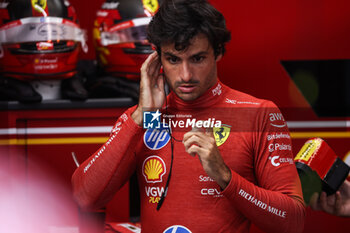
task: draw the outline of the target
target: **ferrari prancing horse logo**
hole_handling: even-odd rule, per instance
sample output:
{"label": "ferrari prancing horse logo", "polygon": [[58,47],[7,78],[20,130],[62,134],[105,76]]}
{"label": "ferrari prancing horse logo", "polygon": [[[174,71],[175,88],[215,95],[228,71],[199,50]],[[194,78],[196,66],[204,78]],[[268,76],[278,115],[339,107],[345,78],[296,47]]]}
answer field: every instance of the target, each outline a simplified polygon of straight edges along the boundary
{"label": "ferrari prancing horse logo", "polygon": [[142,0],[144,7],[146,10],[153,14],[157,12],[155,11],[157,11],[159,7],[158,0]]}
{"label": "ferrari prancing horse logo", "polygon": [[47,0],[31,0],[32,5],[33,9],[34,9],[38,12],[42,12],[43,9],[44,11],[47,5]]}
{"label": "ferrari prancing horse logo", "polygon": [[216,143],[218,147],[225,143],[225,142],[229,136],[230,132],[231,126],[223,124],[222,123],[221,127],[215,127],[213,128],[213,132],[216,142]]}

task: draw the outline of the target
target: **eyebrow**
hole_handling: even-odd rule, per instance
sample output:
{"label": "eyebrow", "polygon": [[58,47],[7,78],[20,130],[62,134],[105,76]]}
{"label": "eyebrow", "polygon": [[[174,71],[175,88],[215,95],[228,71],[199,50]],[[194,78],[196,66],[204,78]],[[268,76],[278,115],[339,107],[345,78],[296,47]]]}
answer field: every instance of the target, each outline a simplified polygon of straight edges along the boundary
{"label": "eyebrow", "polygon": [[[203,55],[207,55],[209,53],[206,51],[201,51],[197,53],[190,56],[191,57],[199,56]],[[170,52],[163,52],[164,57],[165,56],[169,56],[178,57],[178,56]]]}

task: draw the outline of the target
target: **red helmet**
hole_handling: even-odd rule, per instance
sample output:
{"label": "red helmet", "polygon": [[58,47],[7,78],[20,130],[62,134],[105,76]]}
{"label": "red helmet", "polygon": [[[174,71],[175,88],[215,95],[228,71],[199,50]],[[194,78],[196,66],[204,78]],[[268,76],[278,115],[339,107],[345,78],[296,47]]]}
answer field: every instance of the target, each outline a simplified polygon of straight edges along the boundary
{"label": "red helmet", "polygon": [[76,66],[80,49],[82,47],[84,51],[88,50],[85,42],[86,34],[84,30],[80,29],[74,8],[70,4],[68,0],[5,0],[0,3],[0,71],[3,75],[24,80],[37,79],[62,79],[72,77],[76,72]]}
{"label": "red helmet", "polygon": [[100,65],[106,73],[110,74],[117,77],[122,77],[134,80],[140,79],[140,67],[149,54],[153,52],[151,45],[147,42],[147,27],[152,17],[159,8],[159,4],[158,0],[107,0],[97,12],[97,16],[94,25],[93,37],[97,55],[97,59]]}

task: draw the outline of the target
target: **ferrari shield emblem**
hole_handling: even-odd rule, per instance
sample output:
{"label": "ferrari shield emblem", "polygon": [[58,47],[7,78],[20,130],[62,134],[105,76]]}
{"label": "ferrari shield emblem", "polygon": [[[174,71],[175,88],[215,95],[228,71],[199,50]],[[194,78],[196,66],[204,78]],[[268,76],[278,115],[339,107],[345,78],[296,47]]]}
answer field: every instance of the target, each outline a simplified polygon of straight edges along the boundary
{"label": "ferrari shield emblem", "polygon": [[214,127],[213,129],[213,133],[216,141],[216,145],[219,146],[220,146],[225,143],[225,142],[229,136],[230,132],[231,126],[223,124],[222,123],[221,127]]}
{"label": "ferrari shield emblem", "polygon": [[144,8],[148,11],[153,14],[157,12],[155,11],[157,11],[159,7],[158,0],[142,0],[143,2]]}
{"label": "ferrari shield emblem", "polygon": [[45,9],[47,5],[47,0],[31,0],[32,5],[33,9],[34,9],[39,12],[42,12],[44,9],[45,11]]}

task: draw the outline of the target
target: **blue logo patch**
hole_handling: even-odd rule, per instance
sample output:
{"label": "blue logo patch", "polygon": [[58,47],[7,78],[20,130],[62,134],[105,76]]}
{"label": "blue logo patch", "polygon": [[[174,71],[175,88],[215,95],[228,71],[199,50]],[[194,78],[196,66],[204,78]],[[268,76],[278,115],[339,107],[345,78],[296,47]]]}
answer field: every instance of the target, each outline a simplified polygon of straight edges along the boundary
{"label": "blue logo patch", "polygon": [[160,128],[161,122],[160,118],[161,114],[158,109],[156,112],[152,111],[147,111],[143,112],[143,128],[146,129],[156,129]]}
{"label": "blue logo patch", "polygon": [[160,124],[160,127],[156,129],[148,129],[144,134],[144,142],[147,147],[152,150],[157,150],[162,148],[169,142],[170,138],[169,130],[170,130],[167,126],[167,125]]}
{"label": "blue logo patch", "polygon": [[175,226],[172,226],[166,229],[163,233],[193,233],[190,230],[183,226],[177,225],[173,225]]}

